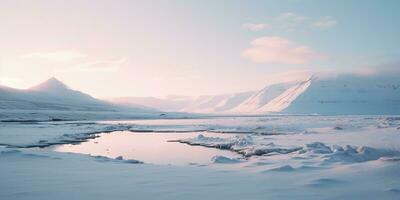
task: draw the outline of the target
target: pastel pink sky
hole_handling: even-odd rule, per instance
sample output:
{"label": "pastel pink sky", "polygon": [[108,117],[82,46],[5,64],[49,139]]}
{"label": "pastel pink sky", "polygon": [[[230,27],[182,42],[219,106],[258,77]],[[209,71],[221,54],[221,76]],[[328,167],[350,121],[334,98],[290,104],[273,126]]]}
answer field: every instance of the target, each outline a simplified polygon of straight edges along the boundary
{"label": "pastel pink sky", "polygon": [[317,53],[309,47],[302,45],[298,45],[284,38],[278,37],[263,37],[255,39],[251,42],[251,46],[243,51],[242,56],[254,62],[266,63],[289,64],[307,64],[316,59],[324,57],[321,54]]}
{"label": "pastel pink sky", "polygon": [[[396,41],[400,32],[397,27],[398,15],[387,11],[397,6],[384,6],[375,2],[365,2],[361,5],[356,1],[350,1],[345,5],[339,5],[329,2],[311,3],[305,0],[287,1],[257,1],[244,3],[236,0],[227,3],[209,0],[199,1],[136,1],[122,0],[117,2],[104,0],[94,2],[89,0],[75,1],[48,0],[30,1],[2,0],[0,6],[0,84],[18,88],[27,88],[52,77],[56,77],[71,87],[91,94],[96,97],[141,96],[194,95],[229,93],[260,89],[268,83],[303,77],[304,72],[311,73],[318,71],[350,71],[355,68],[368,72],[361,67],[396,62],[400,55]],[[379,23],[371,24],[368,18],[372,17]],[[376,9],[376,13],[364,12],[372,8]],[[366,17],[363,13],[368,13],[373,16]],[[360,11],[356,13],[352,9]]]}

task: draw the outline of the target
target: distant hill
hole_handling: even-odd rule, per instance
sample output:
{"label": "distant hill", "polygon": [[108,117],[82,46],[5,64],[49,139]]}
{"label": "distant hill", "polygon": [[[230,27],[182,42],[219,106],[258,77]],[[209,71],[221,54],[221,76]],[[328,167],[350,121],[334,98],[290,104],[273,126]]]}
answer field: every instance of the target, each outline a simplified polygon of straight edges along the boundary
{"label": "distant hill", "polygon": [[0,109],[15,110],[47,110],[70,111],[83,111],[128,112],[147,113],[160,111],[171,112],[181,112],[198,113],[256,115],[277,113],[282,114],[324,114],[328,115],[385,114],[400,114],[400,79],[395,75],[389,75],[361,76],[345,74],[327,78],[318,76],[313,76],[304,80],[269,85],[258,91],[253,91],[231,94],[213,95],[193,97],[181,96],[170,96],[166,98],[142,97],[131,97],[117,98],[106,101],[98,99],[79,91],[71,89],[56,78],[52,78],[36,86],[23,90],[0,86]]}
{"label": "distant hill", "polygon": [[215,95],[207,95],[195,97],[190,97],[170,96],[166,98],[144,97],[126,97],[110,99],[110,103],[111,102],[122,105],[130,105],[135,106],[140,105],[155,108],[155,109],[170,112],[181,112],[204,113],[222,113],[228,111],[237,106],[255,93],[251,91],[247,92],[233,94]]}
{"label": "distant hill", "polygon": [[136,107],[130,106],[123,106],[97,99],[89,95],[76,90],[71,89],[63,83],[55,78],[50,78],[50,79],[38,85],[26,90],[15,89],[10,87],[0,86],[0,109],[32,110],[51,110],[74,111],[128,111],[147,112],[154,111],[154,109],[148,109],[141,106]]}

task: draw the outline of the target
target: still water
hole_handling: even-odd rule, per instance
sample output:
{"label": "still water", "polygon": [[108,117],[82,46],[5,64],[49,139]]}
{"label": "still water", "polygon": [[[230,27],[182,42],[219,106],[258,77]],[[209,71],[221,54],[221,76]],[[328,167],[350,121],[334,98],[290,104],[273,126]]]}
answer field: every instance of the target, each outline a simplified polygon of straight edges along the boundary
{"label": "still water", "polygon": [[225,150],[195,146],[174,142],[169,142],[167,141],[193,137],[197,137],[200,133],[206,136],[219,137],[230,137],[234,134],[204,133],[193,132],[187,133],[150,133],[123,131],[118,131],[116,132],[98,134],[98,137],[79,144],[72,145],[74,144],[59,145],[54,147],[55,151],[87,154],[95,156],[103,156],[111,158],[115,158],[122,155],[124,159],[133,159],[142,161],[146,163],[157,164],[185,165],[192,164],[210,164],[212,157],[219,155],[231,158],[238,158],[241,156],[236,153]]}

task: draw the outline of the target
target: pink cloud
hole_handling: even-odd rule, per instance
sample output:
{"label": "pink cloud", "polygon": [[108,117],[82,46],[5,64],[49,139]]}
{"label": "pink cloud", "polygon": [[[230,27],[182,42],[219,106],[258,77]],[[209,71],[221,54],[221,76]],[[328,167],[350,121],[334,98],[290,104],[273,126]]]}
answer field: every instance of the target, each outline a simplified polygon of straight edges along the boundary
{"label": "pink cloud", "polygon": [[298,45],[291,41],[284,38],[278,37],[262,37],[254,40],[250,43],[251,47],[247,48],[242,52],[242,56],[253,62],[262,63],[268,63],[291,64],[306,64],[313,60],[323,57],[317,53],[309,47],[302,45]]}
{"label": "pink cloud", "polygon": [[317,21],[312,24],[314,27],[323,28],[329,28],[333,27],[337,25],[337,21],[331,17],[330,16],[326,16]]}
{"label": "pink cloud", "polygon": [[296,14],[291,12],[285,12],[287,13],[282,13],[276,18],[279,20],[298,21],[296,22],[298,22],[306,20],[307,18],[301,15]]}
{"label": "pink cloud", "polygon": [[267,25],[266,24],[258,23],[260,24],[245,23],[247,24],[243,24],[242,27],[242,28],[247,29],[253,31],[258,31],[263,29],[267,27]]}

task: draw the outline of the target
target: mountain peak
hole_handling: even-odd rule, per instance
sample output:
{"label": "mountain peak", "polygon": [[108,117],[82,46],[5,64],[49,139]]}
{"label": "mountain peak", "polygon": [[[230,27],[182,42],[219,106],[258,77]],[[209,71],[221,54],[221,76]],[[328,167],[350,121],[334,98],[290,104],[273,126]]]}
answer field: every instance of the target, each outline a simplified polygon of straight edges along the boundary
{"label": "mountain peak", "polygon": [[62,82],[54,77],[51,77],[51,78],[42,83],[31,88],[29,89],[33,90],[42,91],[53,92],[61,90],[67,90],[69,89],[67,85],[66,85]]}

